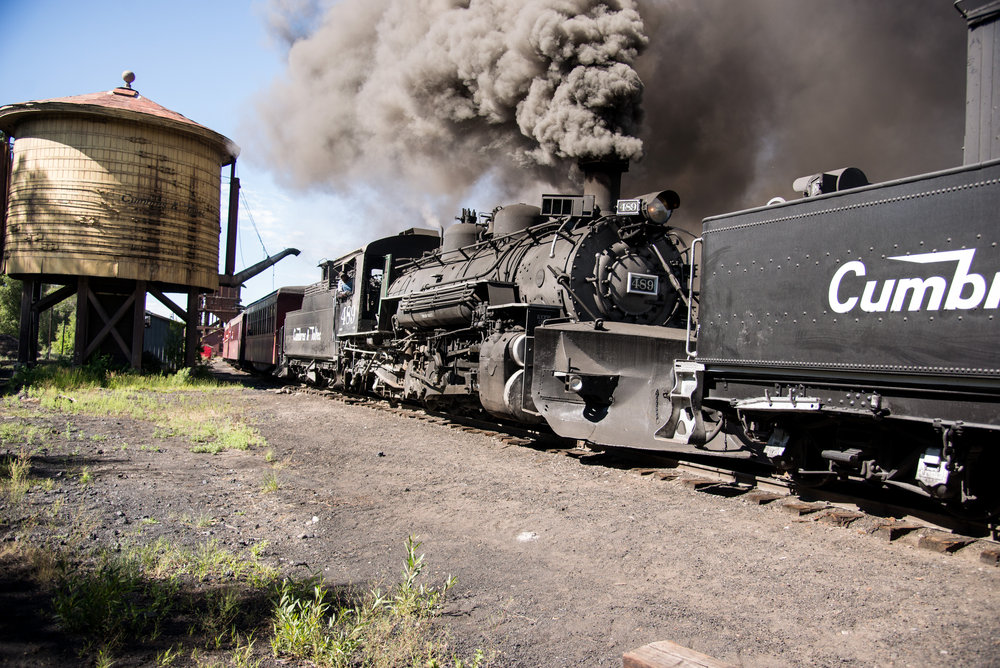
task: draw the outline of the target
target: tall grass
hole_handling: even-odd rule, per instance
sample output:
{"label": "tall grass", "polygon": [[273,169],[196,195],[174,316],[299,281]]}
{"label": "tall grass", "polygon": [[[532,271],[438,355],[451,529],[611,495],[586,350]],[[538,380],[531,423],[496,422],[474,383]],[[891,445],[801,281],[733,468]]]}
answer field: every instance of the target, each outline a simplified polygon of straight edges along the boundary
{"label": "tall grass", "polygon": [[266,446],[266,441],[258,430],[246,423],[239,408],[224,395],[233,392],[233,387],[218,382],[202,369],[183,369],[171,375],[146,375],[128,371],[115,373],[99,364],[80,367],[56,366],[37,367],[19,371],[12,385],[24,395],[37,400],[43,408],[67,414],[111,415],[149,421],[156,425],[158,437],[176,436],[185,438],[192,443],[191,449],[196,452],[216,453],[230,449],[243,450]]}
{"label": "tall grass", "polygon": [[43,584],[50,591],[52,610],[60,628],[84,640],[84,654],[96,663],[113,664],[119,653],[128,650],[131,660],[156,650],[155,665],[171,665],[189,654],[201,666],[202,652],[227,654],[223,665],[259,666],[267,647],[281,663],[292,661],[327,667],[366,666],[377,668],[403,666],[475,668],[484,664],[482,651],[467,661],[450,654],[446,634],[434,622],[455,579],[450,577],[437,587],[419,583],[424,566],[423,556],[415,553],[420,544],[411,537],[406,543],[406,555],[400,580],[385,591],[375,586],[363,593],[329,588],[317,578],[281,579],[280,571],[259,561],[261,544],[242,557],[221,548],[213,541],[189,549],[161,539],[149,545],[122,545],[114,550],[101,550],[88,557],[51,547],[33,549],[48,556],[49,574]]}
{"label": "tall grass", "polygon": [[[188,643],[197,642],[206,650],[233,649],[238,665],[252,665],[253,630],[265,621],[267,611],[261,610],[258,600],[268,600],[276,589],[280,571],[259,561],[260,550],[251,550],[249,557],[238,555],[221,548],[214,540],[192,549],[174,545],[162,539],[148,545],[124,545],[113,551],[104,549],[90,558],[72,559],[64,555],[58,559],[52,592],[52,608],[62,629],[86,639],[88,653],[109,659],[124,646],[137,647],[157,642],[168,629],[176,636],[181,625],[187,629]],[[172,647],[158,654],[157,662],[164,665],[177,660],[177,651]]]}
{"label": "tall grass", "polygon": [[457,667],[482,665],[483,655],[478,651],[470,663],[449,655],[445,636],[436,630],[431,621],[440,612],[445,594],[456,582],[450,576],[439,588],[417,583],[424,568],[423,555],[417,556],[416,551],[420,544],[411,536],[406,542],[406,555],[401,580],[387,591],[375,587],[359,598],[346,600],[319,583],[304,591],[301,583],[283,582],[273,615],[271,645],[276,656],[310,662],[315,665],[334,668],[361,665],[383,668],[398,666],[439,666],[446,662]]}
{"label": "tall grass", "polygon": [[7,499],[13,504],[19,503],[27,492],[30,484],[29,477],[31,467],[29,454],[26,448],[22,447],[17,455],[7,455],[0,457],[0,488]]}

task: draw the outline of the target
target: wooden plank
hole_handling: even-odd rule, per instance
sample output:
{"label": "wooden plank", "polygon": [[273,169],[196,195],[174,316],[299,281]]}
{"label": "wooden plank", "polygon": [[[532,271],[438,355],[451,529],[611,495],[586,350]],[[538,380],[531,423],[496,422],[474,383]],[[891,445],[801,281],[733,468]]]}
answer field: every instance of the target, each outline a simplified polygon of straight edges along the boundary
{"label": "wooden plank", "polygon": [[765,505],[772,502],[786,497],[786,495],[760,490],[753,490],[745,495],[743,498],[758,505]]}
{"label": "wooden plank", "polygon": [[980,561],[987,564],[995,566],[1000,566],[1000,548],[993,547],[989,547],[980,552]]}
{"label": "wooden plank", "polygon": [[623,654],[623,668],[735,668],[734,664],[730,664],[716,659],[712,657],[669,641],[658,641]]}
{"label": "wooden plank", "polygon": [[919,547],[941,553],[948,553],[953,552],[973,542],[973,539],[967,537],[941,532],[932,531],[920,537],[918,543]]}
{"label": "wooden plank", "polygon": [[719,484],[719,482],[699,477],[681,477],[678,481],[682,486],[697,490],[707,486]]}
{"label": "wooden plank", "polygon": [[827,504],[820,502],[809,503],[798,500],[790,500],[781,504],[782,509],[789,513],[799,516],[810,514],[823,510],[829,507]]}
{"label": "wooden plank", "polygon": [[888,522],[878,526],[873,533],[877,536],[884,538],[889,541],[893,541],[913,531],[922,528],[919,524],[908,522]]}
{"label": "wooden plank", "polygon": [[847,527],[854,522],[866,516],[863,513],[846,509],[835,509],[819,517],[819,521],[843,527]]}

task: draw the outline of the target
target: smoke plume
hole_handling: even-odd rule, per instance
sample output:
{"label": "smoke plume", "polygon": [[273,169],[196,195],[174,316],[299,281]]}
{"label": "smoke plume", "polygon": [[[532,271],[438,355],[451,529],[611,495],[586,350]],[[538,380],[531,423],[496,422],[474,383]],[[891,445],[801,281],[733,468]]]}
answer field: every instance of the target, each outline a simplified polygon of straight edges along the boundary
{"label": "smoke plume", "polygon": [[319,26],[307,38],[296,38],[288,13],[276,8],[271,14],[281,37],[290,40],[287,78],[273,87],[261,109],[273,164],[297,183],[345,188],[362,181],[386,183],[397,189],[400,181],[431,194],[461,192],[487,176],[516,188],[540,180],[565,181],[565,162],[589,156],[641,157],[641,142],[637,137],[642,83],[631,65],[646,43],[642,21],[631,0],[343,0],[329,7]]}
{"label": "smoke plume", "polygon": [[428,205],[445,220],[462,205],[494,205],[462,201],[473,188],[491,187],[508,201],[536,201],[543,188],[578,189],[572,167],[578,158],[608,156],[632,161],[622,190],[628,194],[669,187],[680,192],[685,224],[695,229],[703,216],[762,204],[772,195],[794,196],[789,187],[794,177],[844,166],[860,166],[874,182],[960,164],[964,112],[965,24],[947,0],[805,2],[798,0],[343,0],[324,7],[316,0],[283,0],[270,6],[274,34],[288,44],[288,71],[260,103],[260,134],[273,169],[292,183],[349,193],[359,188],[407,194],[415,219],[387,221],[386,231],[416,224]]}
{"label": "smoke plume", "polygon": [[687,226],[699,229],[702,217],[765,204],[772,196],[797,197],[790,185],[796,177],[848,166],[860,167],[873,183],[961,165],[965,107],[966,23],[948,0],[867,1],[731,0],[640,0],[639,8],[650,36],[650,46],[635,66],[645,84],[643,104],[646,122],[640,133],[647,159],[631,168],[628,192],[645,192],[669,186],[682,196],[680,215]]}

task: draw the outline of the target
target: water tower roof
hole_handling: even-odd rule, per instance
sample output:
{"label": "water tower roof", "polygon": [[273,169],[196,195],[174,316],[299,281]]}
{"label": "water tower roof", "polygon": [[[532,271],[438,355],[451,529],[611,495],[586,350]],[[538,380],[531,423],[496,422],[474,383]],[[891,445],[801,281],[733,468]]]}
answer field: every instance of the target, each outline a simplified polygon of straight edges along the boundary
{"label": "water tower roof", "polygon": [[196,135],[220,147],[230,159],[222,164],[230,163],[239,155],[240,149],[234,142],[224,136],[189,119],[183,115],[140,95],[137,91],[128,85],[108,91],[0,106],[0,130],[17,137],[16,127],[24,120],[41,115],[96,115],[159,125],[172,128],[179,131]]}

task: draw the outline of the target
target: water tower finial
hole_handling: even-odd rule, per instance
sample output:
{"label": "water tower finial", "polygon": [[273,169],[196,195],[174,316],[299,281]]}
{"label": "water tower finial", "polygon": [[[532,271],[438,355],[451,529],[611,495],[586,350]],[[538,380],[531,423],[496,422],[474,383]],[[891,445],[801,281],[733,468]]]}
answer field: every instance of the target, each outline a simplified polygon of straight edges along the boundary
{"label": "water tower finial", "polygon": [[131,89],[131,85],[135,78],[135,74],[130,70],[125,70],[122,74],[122,78],[125,83],[127,89]]}

